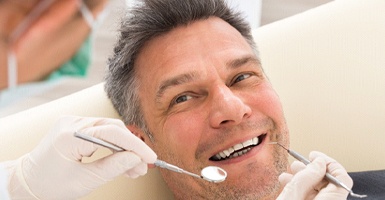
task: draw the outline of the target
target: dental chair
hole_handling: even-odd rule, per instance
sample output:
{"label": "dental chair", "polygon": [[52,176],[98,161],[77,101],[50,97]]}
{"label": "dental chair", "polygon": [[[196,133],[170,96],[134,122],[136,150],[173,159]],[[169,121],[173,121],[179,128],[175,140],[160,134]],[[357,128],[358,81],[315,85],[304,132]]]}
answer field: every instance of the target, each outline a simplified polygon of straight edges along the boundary
{"label": "dental chair", "polygon": [[[385,0],[336,0],[313,9],[259,28],[253,31],[259,49],[263,67],[282,101],[290,132],[291,148],[306,156],[313,150],[321,151],[334,158],[344,166],[349,172],[385,169]],[[103,91],[103,83],[94,86],[73,94],[28,110],[0,119],[0,161],[15,159],[32,150],[61,115],[120,118]],[[172,199],[172,195],[160,176],[157,169],[150,169],[148,174],[137,179],[119,178],[105,185],[82,199],[86,200],[119,199],[141,200],[146,199]],[[101,150],[93,158],[102,157],[109,152]]]}

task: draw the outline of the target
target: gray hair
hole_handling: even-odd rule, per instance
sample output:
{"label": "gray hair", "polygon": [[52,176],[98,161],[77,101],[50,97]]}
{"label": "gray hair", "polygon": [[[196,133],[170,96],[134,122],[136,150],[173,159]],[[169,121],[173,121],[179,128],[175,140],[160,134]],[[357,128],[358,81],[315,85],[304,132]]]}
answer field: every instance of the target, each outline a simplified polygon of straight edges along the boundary
{"label": "gray hair", "polygon": [[138,92],[139,83],[135,75],[135,60],[144,44],[153,38],[166,33],[179,26],[186,25],[198,20],[202,20],[211,17],[216,17],[220,18],[228,23],[241,33],[241,34],[254,50],[257,55],[256,46],[252,37],[250,27],[241,14],[230,9],[226,3],[222,0],[143,0],[130,9],[127,15],[122,19],[120,31],[120,36],[114,49],[113,54],[108,60],[108,69],[106,77],[105,89],[109,98],[111,99],[113,105],[122,118],[125,124],[134,125],[140,128],[148,134],[151,139],[151,135],[146,125],[140,103]]}

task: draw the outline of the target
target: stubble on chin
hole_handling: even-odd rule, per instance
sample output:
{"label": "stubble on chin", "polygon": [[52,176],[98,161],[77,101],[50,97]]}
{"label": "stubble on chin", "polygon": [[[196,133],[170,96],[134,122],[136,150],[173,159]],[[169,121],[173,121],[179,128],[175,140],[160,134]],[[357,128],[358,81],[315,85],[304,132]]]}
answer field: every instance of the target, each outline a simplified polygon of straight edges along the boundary
{"label": "stubble on chin", "polygon": [[[238,181],[239,180],[243,181],[242,186],[234,184],[228,184],[222,183],[224,184],[203,183],[199,186],[203,191],[196,192],[185,190],[190,194],[186,195],[179,199],[211,199],[234,200],[242,199],[243,200],[260,200],[258,199],[265,200],[276,199],[282,189],[280,183],[279,185],[278,177],[282,172],[286,171],[288,163],[287,156],[282,150],[278,148],[274,148],[273,155],[273,159],[271,163],[267,163],[261,166],[250,165],[247,171],[250,172],[238,177]],[[251,173],[258,172],[259,176],[253,177]]]}

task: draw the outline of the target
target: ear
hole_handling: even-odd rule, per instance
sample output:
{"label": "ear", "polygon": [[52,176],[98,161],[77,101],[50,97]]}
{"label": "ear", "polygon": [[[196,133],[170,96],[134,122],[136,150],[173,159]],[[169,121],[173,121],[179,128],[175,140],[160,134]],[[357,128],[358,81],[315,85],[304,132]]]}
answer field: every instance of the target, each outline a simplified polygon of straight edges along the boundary
{"label": "ear", "polygon": [[[153,149],[152,143],[149,138],[147,134],[144,133],[141,129],[136,126],[132,125],[128,125],[127,128],[135,135],[143,141],[152,149]],[[157,167],[153,164],[148,164],[148,168],[154,168]]]}
{"label": "ear", "polygon": [[146,135],[141,129],[134,125],[127,125],[127,127],[132,133],[143,141],[147,144],[148,144],[149,140],[148,142],[149,138]]}

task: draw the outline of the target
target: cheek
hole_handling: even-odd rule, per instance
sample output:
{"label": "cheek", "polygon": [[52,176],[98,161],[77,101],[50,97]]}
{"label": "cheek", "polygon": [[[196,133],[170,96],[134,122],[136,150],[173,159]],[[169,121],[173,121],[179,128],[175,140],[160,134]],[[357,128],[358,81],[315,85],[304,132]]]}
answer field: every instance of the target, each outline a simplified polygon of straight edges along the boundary
{"label": "cheek", "polygon": [[195,153],[195,150],[200,139],[200,135],[202,132],[202,126],[203,124],[201,120],[202,116],[198,114],[196,114],[189,112],[184,113],[179,113],[169,117],[164,124],[163,130],[164,134],[167,134],[167,137],[170,143],[174,143],[176,148],[181,149],[186,153],[189,151],[194,151],[191,153]]}
{"label": "cheek", "polygon": [[264,106],[265,107],[266,107],[268,111],[271,115],[272,116],[276,116],[280,118],[284,117],[283,116],[283,111],[281,103],[279,98],[275,92],[273,91],[268,91],[266,95],[267,97],[265,101],[263,102]]}
{"label": "cheek", "polygon": [[287,145],[288,145],[288,129],[282,105],[278,96],[274,90],[271,90],[263,92],[259,98],[261,98],[258,102],[256,106],[257,108],[258,106],[258,111],[262,113],[270,118],[274,121],[275,126],[274,131],[277,134],[272,134],[270,140],[275,141],[279,140],[283,143]]}
{"label": "cheek", "polygon": [[258,109],[259,110],[276,121],[281,121],[284,119],[282,106],[279,98],[277,94],[271,87],[267,86],[266,88],[256,93],[256,97],[255,95],[253,103]]}

